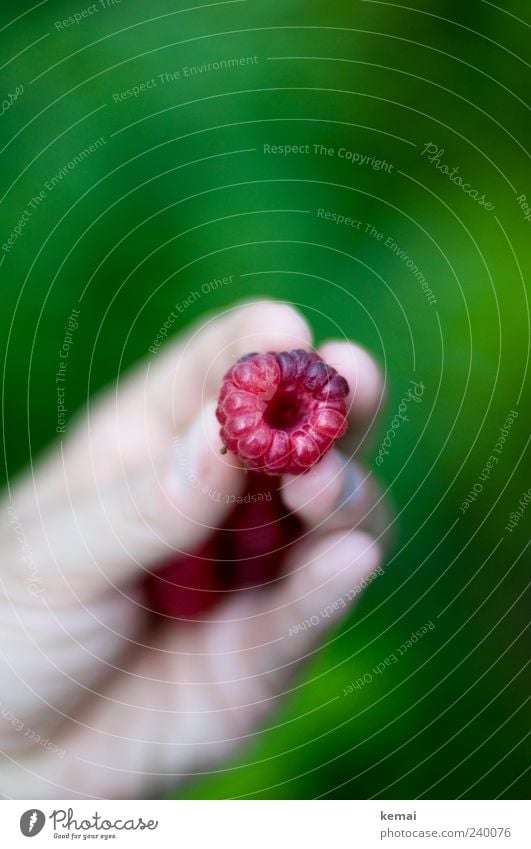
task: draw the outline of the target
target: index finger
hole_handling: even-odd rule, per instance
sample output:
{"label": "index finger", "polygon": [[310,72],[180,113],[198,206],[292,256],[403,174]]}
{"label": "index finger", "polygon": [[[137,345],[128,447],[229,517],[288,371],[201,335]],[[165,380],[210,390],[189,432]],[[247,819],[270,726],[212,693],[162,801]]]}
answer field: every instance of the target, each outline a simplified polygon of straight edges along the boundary
{"label": "index finger", "polygon": [[337,370],[347,381],[349,385],[349,393],[346,400],[349,420],[358,429],[367,426],[376,416],[383,406],[385,397],[385,380],[380,368],[372,356],[362,347],[352,342],[346,342],[333,340],[321,345],[318,352],[323,359]]}
{"label": "index finger", "polygon": [[312,334],[306,321],[296,309],[287,303],[263,300],[241,304],[200,323],[189,331],[185,338],[176,345],[170,345],[162,360],[156,364],[152,390],[159,404],[166,404],[169,397],[173,399],[173,419],[175,426],[180,427],[191,421],[205,400],[215,396],[219,390],[224,374],[241,356],[250,352],[282,351],[311,346]]}

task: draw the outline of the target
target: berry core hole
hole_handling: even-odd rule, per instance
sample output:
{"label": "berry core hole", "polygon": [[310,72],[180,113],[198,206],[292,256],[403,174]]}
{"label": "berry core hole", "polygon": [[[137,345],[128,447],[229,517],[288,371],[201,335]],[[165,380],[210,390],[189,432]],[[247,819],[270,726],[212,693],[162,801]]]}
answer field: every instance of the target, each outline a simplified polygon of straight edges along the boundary
{"label": "berry core hole", "polygon": [[304,421],[306,413],[304,401],[299,392],[290,392],[281,389],[276,393],[268,404],[267,408],[264,415],[264,420],[272,429],[290,430],[296,427],[300,423]]}

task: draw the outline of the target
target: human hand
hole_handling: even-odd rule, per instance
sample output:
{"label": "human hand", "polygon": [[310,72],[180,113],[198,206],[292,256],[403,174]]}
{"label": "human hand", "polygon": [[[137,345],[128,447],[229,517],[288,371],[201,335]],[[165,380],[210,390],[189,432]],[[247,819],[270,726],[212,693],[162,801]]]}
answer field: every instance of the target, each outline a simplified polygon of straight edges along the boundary
{"label": "human hand", "polygon": [[[225,371],[245,352],[311,348],[311,332],[300,314],[285,304],[255,301],[203,322],[107,391],[72,422],[69,435],[12,488],[0,512],[0,616],[2,639],[0,645],[0,793],[9,798],[135,798],[165,792],[183,778],[208,769],[249,739],[276,704],[303,661],[311,657],[327,630],[348,611],[360,582],[381,565],[385,512],[371,474],[347,458],[362,442],[379,407],[383,391],[380,373],[365,351],[347,342],[328,342],[317,351],[348,380],[350,428],[340,453],[335,447],[307,475],[282,479],[283,502],[303,523],[303,535],[290,550],[283,577],[262,589],[231,593],[199,621],[154,621],[142,592],[141,580],[174,553],[195,551],[222,522],[230,509],[229,499],[208,497],[205,491],[237,496],[244,490],[245,474],[231,455],[222,455],[214,402]],[[294,630],[307,619],[313,626]],[[191,487],[192,475],[203,484]],[[330,617],[318,613],[333,608]]]}

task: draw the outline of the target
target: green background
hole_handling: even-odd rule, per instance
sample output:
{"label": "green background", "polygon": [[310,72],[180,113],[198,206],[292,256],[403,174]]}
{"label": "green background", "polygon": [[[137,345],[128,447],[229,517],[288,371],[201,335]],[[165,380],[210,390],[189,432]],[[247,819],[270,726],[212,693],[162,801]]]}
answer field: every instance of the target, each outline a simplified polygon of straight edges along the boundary
{"label": "green background", "polygon": [[[35,210],[9,253],[2,248],[0,329],[3,357],[4,479],[10,478],[56,436],[55,375],[66,319],[74,307],[81,311],[68,371],[67,406],[73,414],[93,392],[145,355],[175,303],[184,305],[173,333],[199,317],[247,297],[265,296],[295,302],[315,328],[317,340],[343,334],[367,346],[385,370],[388,402],[373,435],[360,448],[374,470],[377,450],[412,379],[425,383],[421,404],[412,404],[378,473],[396,509],[396,542],[385,568],[340,630],[334,632],[263,732],[236,759],[178,791],[191,797],[525,798],[529,781],[529,679],[528,512],[511,534],[504,527],[531,483],[529,468],[528,302],[526,292],[531,230],[516,199],[523,192],[531,199],[528,156],[531,7],[527,2],[417,2],[417,7],[355,0],[252,0],[208,5],[185,0],[116,3],[62,29],[54,24],[90,5],[47,1],[36,6],[5,0],[0,11],[2,98],[22,84],[25,91],[0,119],[2,245],[35,194],[73,157],[103,136],[106,143],[65,175]],[[519,413],[480,496],[464,514],[459,508],[481,474],[511,409]],[[428,142],[444,150],[441,159],[495,206],[490,212],[466,194],[421,153]],[[436,626],[381,676],[371,671],[428,621]],[[183,67],[257,55],[255,64],[184,77]],[[408,265],[384,245],[388,236],[419,266],[437,299],[431,306]],[[338,157],[339,148],[387,161],[393,168],[379,171]],[[233,283],[182,304],[203,282],[233,274]],[[309,145],[309,154],[265,154],[264,145]],[[359,229],[319,219],[320,208],[359,220]],[[113,96],[154,78],[158,85],[117,103]],[[342,689],[365,674],[374,680],[346,696]],[[157,75],[180,70],[181,78],[162,84]],[[315,155],[313,144],[335,149],[332,156]],[[366,231],[369,223],[384,236],[379,240]]]}

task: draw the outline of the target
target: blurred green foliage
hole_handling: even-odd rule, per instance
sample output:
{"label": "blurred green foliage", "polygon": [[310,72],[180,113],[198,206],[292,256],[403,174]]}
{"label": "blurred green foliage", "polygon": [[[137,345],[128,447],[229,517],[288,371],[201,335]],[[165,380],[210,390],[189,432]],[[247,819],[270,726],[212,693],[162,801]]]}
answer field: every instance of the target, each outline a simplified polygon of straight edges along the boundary
{"label": "blurred green foliage", "polygon": [[[317,339],[346,335],[366,344],[385,370],[388,403],[374,434],[360,446],[370,465],[411,380],[424,382],[425,393],[398,431],[379,474],[397,510],[396,544],[382,577],[374,582],[344,626],[330,636],[269,724],[232,762],[187,786],[189,797],[469,797],[526,797],[528,686],[524,666],[529,654],[527,516],[511,534],[504,527],[529,485],[528,303],[524,281],[529,269],[531,222],[525,220],[516,198],[529,189],[529,20],[528,4],[433,0],[410,8],[379,2],[296,0],[213,3],[118,2],[65,27],[54,24],[83,9],[83,4],[49,1],[34,8],[7,0],[0,11],[4,94],[25,89],[1,118],[2,244],[28,207],[32,214],[10,250],[1,254],[5,480],[29,463],[56,435],[55,375],[67,317],[74,306],[82,311],[68,367],[67,401],[72,414],[93,393],[143,356],[175,303],[183,306],[175,334],[199,317],[245,298],[264,296],[295,302],[312,323]],[[436,628],[368,685],[345,697],[342,690],[394,652],[409,635],[431,619]],[[477,499],[464,514],[459,507],[477,482],[510,410],[519,412],[494,469]],[[421,152],[429,142],[445,151],[440,159],[495,205],[490,212],[470,197]],[[236,57],[256,57],[254,64],[185,76],[184,68]],[[390,237],[427,278],[437,302],[431,306],[411,268],[384,243]],[[104,144],[69,170],[51,191],[45,185],[77,155],[103,136]],[[188,295],[212,279],[233,274],[235,281],[185,305]],[[341,148],[393,165],[379,170],[339,157]],[[287,155],[264,153],[264,145],[309,145],[309,153]],[[356,219],[359,229],[319,217],[319,208]],[[157,82],[134,97],[119,95],[151,80]],[[334,149],[333,156],[315,152],[314,144]],[[42,189],[43,203],[28,206]],[[161,81],[178,70],[180,79]]]}

